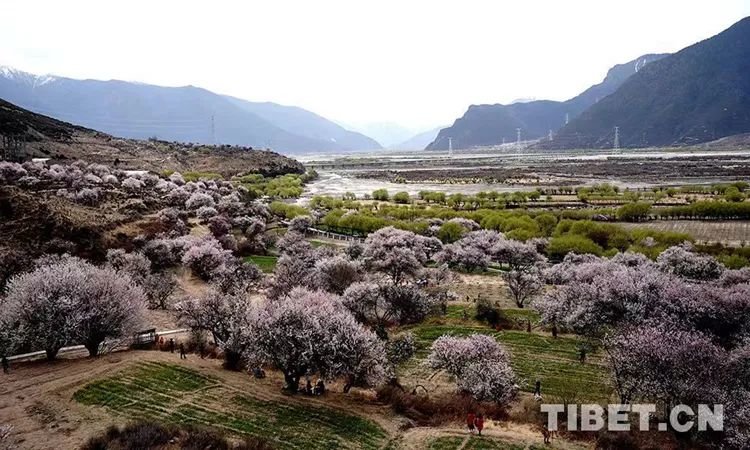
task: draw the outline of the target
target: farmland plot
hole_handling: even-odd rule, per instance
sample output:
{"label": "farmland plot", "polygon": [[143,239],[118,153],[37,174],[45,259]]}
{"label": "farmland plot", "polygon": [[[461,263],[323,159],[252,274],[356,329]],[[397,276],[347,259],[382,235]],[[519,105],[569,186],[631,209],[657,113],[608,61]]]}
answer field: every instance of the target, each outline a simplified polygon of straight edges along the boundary
{"label": "farmland plot", "polygon": [[661,231],[666,231],[684,233],[688,233],[700,242],[718,242],[726,245],[735,246],[739,246],[743,243],[750,243],[750,222],[746,221],[711,221],[689,220],[658,220],[654,221],[639,223],[618,223],[626,228],[652,228]]}

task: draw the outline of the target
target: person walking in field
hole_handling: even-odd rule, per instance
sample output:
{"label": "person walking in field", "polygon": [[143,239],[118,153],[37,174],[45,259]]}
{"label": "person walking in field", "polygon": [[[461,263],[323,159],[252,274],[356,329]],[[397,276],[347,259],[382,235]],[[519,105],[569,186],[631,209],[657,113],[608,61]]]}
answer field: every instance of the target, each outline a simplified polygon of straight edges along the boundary
{"label": "person walking in field", "polygon": [[7,356],[3,355],[2,358],[2,367],[4,375],[9,373],[9,362],[7,358]]}
{"label": "person walking in field", "polygon": [[535,400],[540,400],[541,398],[541,381],[537,379],[535,383],[535,386],[533,394]]}
{"label": "person walking in field", "polygon": [[467,413],[466,423],[470,433],[473,434],[475,426],[475,421],[476,417],[474,413],[472,412]]}
{"label": "person walking in field", "polygon": [[185,348],[184,344],[182,343],[179,344],[180,359],[187,359]]}
{"label": "person walking in field", "polygon": [[169,343],[169,349],[171,353],[174,353],[175,347],[175,343],[174,338],[170,338]]}
{"label": "person walking in field", "polygon": [[481,433],[484,426],[484,419],[482,414],[481,413],[476,416],[475,421],[475,426],[478,432],[478,435],[481,436]]}

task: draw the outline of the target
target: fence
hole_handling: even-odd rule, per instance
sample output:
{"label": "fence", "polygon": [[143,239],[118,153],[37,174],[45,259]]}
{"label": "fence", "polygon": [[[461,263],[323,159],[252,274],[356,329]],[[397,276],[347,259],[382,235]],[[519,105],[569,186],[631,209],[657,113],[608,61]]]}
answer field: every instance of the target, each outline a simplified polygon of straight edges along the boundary
{"label": "fence", "polygon": [[[8,357],[8,361],[14,362],[29,361],[45,357],[47,356],[44,350],[35,352],[20,354]],[[57,355],[70,354],[87,350],[83,345],[75,345],[61,348]],[[166,336],[170,336],[188,332],[190,329],[176,329],[172,330],[168,330],[154,333],[156,338]],[[137,343],[140,339],[141,335],[137,334],[130,343]]]}

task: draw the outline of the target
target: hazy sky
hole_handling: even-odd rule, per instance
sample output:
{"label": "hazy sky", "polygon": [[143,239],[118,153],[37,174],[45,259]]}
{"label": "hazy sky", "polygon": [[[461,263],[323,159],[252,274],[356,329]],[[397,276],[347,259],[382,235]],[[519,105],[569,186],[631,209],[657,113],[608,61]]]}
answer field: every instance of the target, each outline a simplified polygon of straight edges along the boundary
{"label": "hazy sky", "polygon": [[749,0],[676,1],[666,0],[595,1],[351,0],[180,1],[100,0],[0,0],[0,63],[36,73],[50,73],[77,78],[120,79],[173,86],[190,84],[252,100],[298,105],[342,122],[395,121],[414,128],[450,123],[471,104],[504,102],[523,97],[563,100],[600,81],[610,66],[650,52],[672,52],[719,32],[750,13]]}

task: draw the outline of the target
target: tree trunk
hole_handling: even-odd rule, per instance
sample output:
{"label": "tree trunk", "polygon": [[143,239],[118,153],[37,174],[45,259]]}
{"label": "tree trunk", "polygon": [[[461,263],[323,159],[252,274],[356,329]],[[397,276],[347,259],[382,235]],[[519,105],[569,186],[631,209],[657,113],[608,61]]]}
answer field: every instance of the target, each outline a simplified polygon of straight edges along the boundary
{"label": "tree trunk", "polygon": [[60,349],[59,347],[57,348],[51,348],[45,349],[46,357],[48,361],[49,361],[55,360]]}
{"label": "tree trunk", "polygon": [[557,326],[555,325],[553,325],[552,330],[552,334],[553,338],[557,338],[558,334]]}
{"label": "tree trunk", "polygon": [[349,393],[350,390],[354,383],[354,377],[351,375],[350,374],[347,378],[346,384],[344,385],[343,390],[344,393]]}
{"label": "tree trunk", "polygon": [[84,344],[84,345],[87,350],[88,350],[89,354],[90,357],[94,357],[98,356],[100,346],[103,341],[93,339],[88,341]]}
{"label": "tree trunk", "polygon": [[241,354],[237,352],[229,350],[224,350],[224,368],[228,370],[237,371],[241,370],[241,360],[242,362]]}

